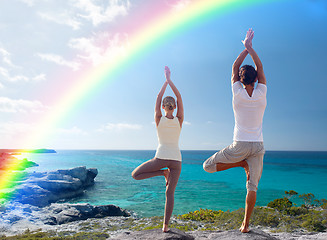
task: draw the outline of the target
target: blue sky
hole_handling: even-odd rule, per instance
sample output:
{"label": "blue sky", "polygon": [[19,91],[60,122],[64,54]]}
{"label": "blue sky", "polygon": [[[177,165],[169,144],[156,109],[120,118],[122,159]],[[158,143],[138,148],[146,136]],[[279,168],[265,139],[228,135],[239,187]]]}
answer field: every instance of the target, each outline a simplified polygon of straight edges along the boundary
{"label": "blue sky", "polygon": [[[234,121],[231,99],[230,75],[232,63],[243,49],[241,42],[248,28],[252,27],[255,32],[253,45],[264,65],[268,88],[267,105],[263,126],[265,146],[267,150],[327,150],[327,107],[325,102],[326,90],[326,76],[327,2],[322,0],[287,0],[283,1],[270,1],[234,10],[199,23],[166,39],[150,51],[143,54],[112,81],[77,108],[57,128],[56,133],[34,147],[61,149],[155,149],[158,144],[153,117],[156,96],[164,81],[164,65],[171,67],[172,79],[182,94],[185,110],[185,120],[180,141],[181,149],[204,149],[217,150],[232,143]],[[23,134],[31,134],[38,129],[33,120],[51,107],[44,92],[51,86],[56,92],[56,84],[62,84],[58,79],[59,73],[67,73],[81,70],[81,65],[78,59],[86,59],[91,62],[101,61],[124,45],[115,38],[120,21],[128,21],[128,17],[134,14],[140,6],[148,4],[150,0],[119,0],[111,1],[89,0],[46,0],[1,0],[0,5],[0,118],[0,148],[20,148],[25,146],[15,146],[15,139]],[[109,40],[112,47],[99,52],[94,39]],[[192,0],[180,0],[180,6],[187,4]],[[249,56],[244,63],[253,64]],[[174,7],[168,0],[161,1]],[[169,88],[166,95],[173,95]]]}

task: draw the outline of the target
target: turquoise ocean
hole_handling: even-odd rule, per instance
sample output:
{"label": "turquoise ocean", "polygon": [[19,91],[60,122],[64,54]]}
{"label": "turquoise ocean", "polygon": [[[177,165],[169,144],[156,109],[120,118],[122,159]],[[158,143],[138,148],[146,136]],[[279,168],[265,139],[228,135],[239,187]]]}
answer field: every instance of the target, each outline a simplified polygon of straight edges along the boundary
{"label": "turquoise ocean", "polygon": [[[131,173],[136,166],[154,157],[155,151],[149,150],[60,150],[52,154],[27,154],[27,159],[39,163],[39,167],[32,167],[27,171],[47,171],[59,169],[65,169],[84,165],[88,168],[97,168],[99,172],[94,186],[88,188],[83,196],[68,201],[72,203],[89,203],[94,205],[113,204],[132,211],[141,217],[156,216],[163,216],[165,196],[165,181],[163,177],[156,177],[149,179],[137,181],[131,177]],[[212,155],[216,151],[182,151],[183,162],[181,176],[175,194],[175,205],[173,214],[182,214],[202,208],[218,210],[235,210],[243,207],[246,193],[245,181],[247,176],[242,168],[235,168],[222,172],[210,174],[204,171],[202,167],[202,162]],[[271,201],[285,196],[285,191],[294,190],[300,194],[307,193],[313,193],[317,199],[327,198],[327,152],[267,151],[264,158],[264,167],[257,194],[257,205],[265,206]]]}

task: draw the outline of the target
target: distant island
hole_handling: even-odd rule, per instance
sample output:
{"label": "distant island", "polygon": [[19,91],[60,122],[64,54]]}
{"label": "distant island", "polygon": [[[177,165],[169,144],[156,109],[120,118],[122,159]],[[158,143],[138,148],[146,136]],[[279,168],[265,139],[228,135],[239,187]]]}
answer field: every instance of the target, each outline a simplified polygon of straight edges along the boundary
{"label": "distant island", "polygon": [[28,153],[56,153],[56,151],[52,149],[0,149],[0,154],[3,153],[13,154]]}

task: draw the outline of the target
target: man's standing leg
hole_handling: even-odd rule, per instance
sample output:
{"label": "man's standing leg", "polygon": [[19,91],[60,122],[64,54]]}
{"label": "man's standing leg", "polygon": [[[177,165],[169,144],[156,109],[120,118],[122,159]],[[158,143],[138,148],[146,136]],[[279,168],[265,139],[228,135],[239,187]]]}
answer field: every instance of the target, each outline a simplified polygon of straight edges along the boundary
{"label": "man's standing leg", "polygon": [[247,194],[246,199],[245,212],[244,219],[242,225],[239,230],[244,233],[250,232],[249,231],[249,224],[250,218],[254,208],[256,201],[256,192],[254,191],[248,191]]}
{"label": "man's standing leg", "polygon": [[263,164],[264,150],[263,145],[262,143],[258,143],[257,149],[261,150],[258,152],[253,156],[247,158],[246,160],[247,164],[247,168],[244,168],[247,173],[248,178],[247,181],[247,194],[245,204],[245,210],[244,219],[242,225],[239,230],[244,233],[249,232],[249,226],[250,218],[252,214],[256,201],[256,196],[257,196],[256,192],[258,187],[258,184],[262,174]]}

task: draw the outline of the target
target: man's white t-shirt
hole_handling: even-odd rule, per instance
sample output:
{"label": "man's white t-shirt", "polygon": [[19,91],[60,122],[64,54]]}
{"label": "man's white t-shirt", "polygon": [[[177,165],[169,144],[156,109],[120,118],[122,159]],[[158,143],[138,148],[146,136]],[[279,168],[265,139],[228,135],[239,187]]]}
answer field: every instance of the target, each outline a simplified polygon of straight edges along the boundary
{"label": "man's white t-shirt", "polygon": [[258,83],[256,87],[253,91],[251,98],[239,80],[232,85],[233,99],[233,108],[235,120],[234,135],[233,141],[237,141],[258,142],[263,142],[262,126],[263,118],[265,109],[267,104],[266,99],[267,88],[265,84]]}

